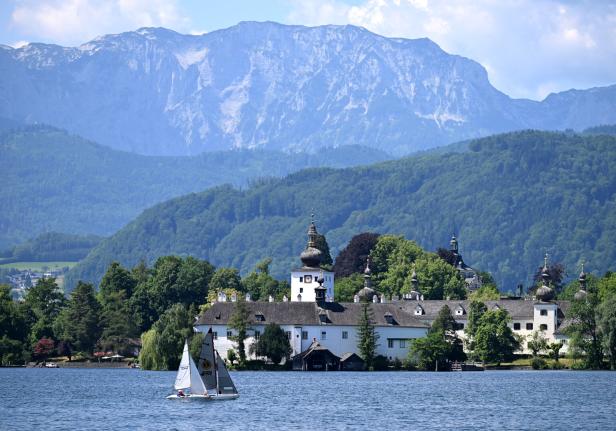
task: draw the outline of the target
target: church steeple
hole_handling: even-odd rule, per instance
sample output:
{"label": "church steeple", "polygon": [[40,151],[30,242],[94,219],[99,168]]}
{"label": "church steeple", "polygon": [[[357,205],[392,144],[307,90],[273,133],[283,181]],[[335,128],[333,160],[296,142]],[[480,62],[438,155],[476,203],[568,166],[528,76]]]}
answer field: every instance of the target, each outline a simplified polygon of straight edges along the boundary
{"label": "church steeple", "polygon": [[370,257],[368,256],[365,269],[364,270],[364,287],[356,294],[361,302],[373,302],[375,295],[378,300],[378,293],[372,288],[371,279],[371,274],[372,272],[370,268]]}
{"label": "church steeple", "polygon": [[553,289],[549,286],[550,280],[550,276],[548,266],[548,253],[546,252],[544,259],[544,265],[542,269],[541,275],[542,281],[542,286],[539,287],[536,292],[536,298],[540,301],[545,302],[549,301],[554,298],[554,293]]}
{"label": "church steeple", "polygon": [[579,288],[578,292],[575,293],[574,298],[576,300],[583,300],[587,297],[586,284],[586,274],[584,271],[584,263],[582,263],[582,267],[581,272],[578,279],[579,284]]}
{"label": "church steeple", "polygon": [[458,242],[456,237],[454,233],[450,241],[450,251],[453,253],[458,254]]}
{"label": "church steeple", "polygon": [[322,253],[316,246],[317,242],[318,234],[314,220],[314,214],[311,214],[311,222],[308,229],[308,241],[307,246],[304,251],[300,254],[300,258],[304,266],[310,268],[319,268],[321,261]]}

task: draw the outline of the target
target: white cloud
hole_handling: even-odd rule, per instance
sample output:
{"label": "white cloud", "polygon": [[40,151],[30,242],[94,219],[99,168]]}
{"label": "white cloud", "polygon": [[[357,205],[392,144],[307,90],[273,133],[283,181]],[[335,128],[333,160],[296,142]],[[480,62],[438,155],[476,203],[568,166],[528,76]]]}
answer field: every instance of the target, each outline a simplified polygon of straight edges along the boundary
{"label": "white cloud", "polygon": [[514,97],[544,98],[551,91],[565,90],[574,86],[579,88],[616,83],[616,4],[611,2],[574,2],[563,0],[460,0],[453,2],[446,0],[367,0],[351,5],[342,0],[316,0],[312,2],[290,2],[294,7],[287,22],[314,25],[335,23],[359,25],[381,35],[412,38],[429,37],[450,53],[462,55],[482,62],[488,71],[491,82],[499,89]]}
{"label": "white cloud", "polygon": [[25,0],[18,3],[11,14],[11,26],[24,34],[40,40],[51,40],[57,43],[68,45],[75,45],[85,42],[103,34],[133,30],[138,27],[153,26],[172,27],[182,29],[189,25],[189,19],[182,14],[174,0]]}
{"label": "white cloud", "polygon": [[20,40],[21,41],[17,41],[10,44],[11,47],[16,48],[20,48],[24,46],[29,44],[29,42],[28,41]]}

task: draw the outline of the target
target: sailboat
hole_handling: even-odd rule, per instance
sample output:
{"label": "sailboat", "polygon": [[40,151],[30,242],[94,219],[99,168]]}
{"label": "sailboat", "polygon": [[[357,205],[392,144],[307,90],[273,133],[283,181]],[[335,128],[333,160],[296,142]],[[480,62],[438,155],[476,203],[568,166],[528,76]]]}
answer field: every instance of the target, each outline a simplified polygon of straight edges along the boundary
{"label": "sailboat", "polygon": [[184,399],[191,398],[210,399],[207,390],[196,366],[190,354],[187,341],[185,341],[182,357],[174,385],[175,390],[181,391],[185,395],[173,394],[168,396],[167,399]]}
{"label": "sailboat", "polygon": [[198,371],[211,400],[228,400],[238,398],[239,394],[222,359],[214,347],[213,334],[210,327],[204,338],[198,361]]}

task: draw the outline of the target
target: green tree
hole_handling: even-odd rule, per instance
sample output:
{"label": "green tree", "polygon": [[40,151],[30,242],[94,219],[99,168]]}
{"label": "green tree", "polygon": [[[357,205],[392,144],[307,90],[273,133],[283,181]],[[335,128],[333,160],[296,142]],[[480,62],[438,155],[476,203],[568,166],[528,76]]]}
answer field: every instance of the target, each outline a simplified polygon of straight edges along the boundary
{"label": "green tree", "polygon": [[23,362],[23,357],[22,353],[27,335],[26,323],[21,308],[12,299],[10,293],[10,287],[4,284],[0,284],[0,365],[18,364]]}
{"label": "green tree", "polygon": [[269,273],[269,267],[272,261],[272,258],[266,258],[256,264],[255,269],[245,277],[241,281],[243,287],[241,291],[244,292],[250,293],[252,300],[266,300],[270,295],[280,300],[285,295],[290,296],[290,291],[288,283],[285,281],[281,282],[272,277]]}
{"label": "green tree", "polygon": [[604,301],[611,296],[616,295],[616,273],[612,272],[608,272],[598,280],[591,274],[587,275],[587,285],[590,285],[593,281],[597,283],[598,293],[600,301]]}
{"label": "green tree", "polygon": [[210,291],[215,292],[223,291],[229,289],[239,292],[243,291],[242,281],[238,270],[234,268],[218,268],[215,272],[211,280],[210,285]]}
{"label": "green tree", "polygon": [[361,307],[361,311],[357,325],[357,334],[358,350],[364,362],[367,369],[371,370],[374,366],[374,362],[378,345],[379,334],[375,331],[373,312],[369,303],[362,303]]}
{"label": "green tree", "polygon": [[117,262],[113,262],[108,268],[107,271],[103,277],[99,286],[99,292],[101,303],[104,303],[106,297],[113,293],[124,291],[127,299],[131,297],[134,289],[136,285],[136,281],[128,270],[124,268]]}
{"label": "green tree", "polygon": [[473,301],[479,301],[500,300],[500,292],[494,284],[484,284],[478,289],[468,295],[468,298]]}
{"label": "green tree", "polygon": [[321,266],[327,269],[331,269],[333,264],[333,260],[331,256],[329,246],[325,236],[321,234],[318,234],[316,240],[316,245],[315,243],[316,248],[322,252],[321,259],[321,263],[320,261]]}
{"label": "green tree", "polygon": [[33,346],[36,343],[43,337],[52,338],[54,332],[52,326],[54,321],[62,309],[65,302],[64,296],[56,283],[54,278],[43,278],[38,281],[36,285],[29,289],[26,295],[25,300],[26,315],[28,320],[27,324],[30,329],[29,344]]}
{"label": "green tree", "polygon": [[481,318],[487,310],[485,303],[481,301],[471,300],[469,308],[469,314],[467,327],[465,333],[468,339],[470,344],[472,345],[472,341],[476,334]]}
{"label": "green tree", "polygon": [[94,287],[88,283],[79,282],[76,288],[72,293],[67,305],[60,313],[54,323],[54,333],[58,339],[68,342],[78,351],[87,352],[91,352],[100,335],[100,305],[97,300]]}
{"label": "green tree", "polygon": [[599,325],[601,330],[604,350],[609,360],[611,370],[616,370],[616,294],[612,293],[603,301],[599,307]]}
{"label": "green tree", "polygon": [[360,273],[355,273],[347,277],[341,278],[335,278],[334,300],[338,302],[352,302],[356,293],[362,288],[364,283],[363,277]]}
{"label": "green tree", "polygon": [[101,315],[100,324],[102,329],[100,344],[104,350],[122,351],[126,351],[128,346],[128,339],[138,335],[138,331],[132,319],[127,318],[130,314],[129,302],[126,299],[126,292],[122,290],[118,292],[113,292],[106,295],[105,300],[101,307]]}
{"label": "green tree", "polygon": [[409,354],[411,361],[417,363],[418,368],[425,370],[439,370],[439,364],[444,365],[447,360],[447,356],[450,346],[443,336],[443,334],[435,331],[436,332],[429,332],[426,337],[415,339],[412,344]]}
{"label": "green tree", "polygon": [[449,368],[451,362],[458,361],[464,361],[466,358],[463,348],[462,342],[457,335],[458,324],[452,316],[450,308],[445,304],[440,310],[429,331],[426,337],[413,341],[409,355],[411,359],[417,362],[418,367],[426,370],[433,369],[436,371]]}
{"label": "green tree", "polygon": [[238,346],[238,352],[240,364],[241,365],[245,364],[246,358],[245,340],[248,338],[248,331],[250,327],[250,316],[248,308],[245,301],[238,299],[238,301],[234,303],[234,310],[229,320],[228,324],[229,328],[234,329],[237,334],[231,337],[232,341],[236,342]]}
{"label": "green tree", "polygon": [[163,370],[173,370],[178,368],[181,358],[185,340],[188,340],[193,333],[192,325],[193,319],[188,311],[183,305],[178,303],[174,305],[164,312],[159,320],[155,323],[153,327],[157,334],[155,346],[155,352],[158,358],[157,362]]}
{"label": "green tree", "polygon": [[156,348],[159,336],[154,327],[141,335],[142,347],[139,356],[139,361],[143,370],[165,370],[164,365],[161,358],[158,356]]}
{"label": "green tree", "polygon": [[571,305],[568,311],[568,316],[572,321],[571,325],[566,328],[566,333],[571,337],[570,348],[574,351],[578,351],[584,353],[585,367],[592,369],[598,369],[602,368],[603,362],[602,337],[598,323],[598,318],[597,313],[600,302],[596,286],[588,285],[586,299],[572,301]]}
{"label": "green tree", "polygon": [[265,328],[263,333],[257,342],[251,346],[251,353],[269,358],[274,364],[279,364],[283,358],[287,358],[291,354],[292,350],[287,335],[280,326],[274,323],[270,323]]}
{"label": "green tree", "polygon": [[507,312],[503,309],[487,310],[479,320],[475,335],[474,343],[475,353],[483,363],[494,362],[499,363],[512,357],[514,352],[519,348],[519,343],[508,324],[510,318]]}
{"label": "green tree", "polygon": [[563,342],[555,342],[553,343],[549,343],[547,347],[549,351],[550,356],[557,362],[559,361],[560,354],[560,350],[561,350],[563,346]]}
{"label": "green tree", "polygon": [[548,342],[541,332],[537,331],[534,331],[527,342],[527,347],[531,352],[533,356],[537,356],[542,352],[548,349]]}

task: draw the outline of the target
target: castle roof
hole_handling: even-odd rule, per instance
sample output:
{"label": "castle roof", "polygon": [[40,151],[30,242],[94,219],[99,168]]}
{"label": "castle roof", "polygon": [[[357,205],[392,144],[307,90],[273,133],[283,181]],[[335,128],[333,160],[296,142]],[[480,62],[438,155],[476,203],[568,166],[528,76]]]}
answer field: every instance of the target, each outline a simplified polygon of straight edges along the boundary
{"label": "castle roof", "polygon": [[[362,311],[363,303],[346,303],[326,302],[319,304],[312,302],[246,302],[250,317],[250,324],[260,325],[269,323],[317,326],[350,326],[357,325]],[[424,328],[430,327],[425,321],[404,310],[402,302],[392,302],[388,303],[368,303],[372,313],[375,326],[390,326]],[[226,325],[235,309],[235,302],[216,302],[205,312],[199,316],[196,325]],[[327,317],[325,325],[319,315],[325,313]],[[259,318],[255,317],[258,312],[260,314]]]}

